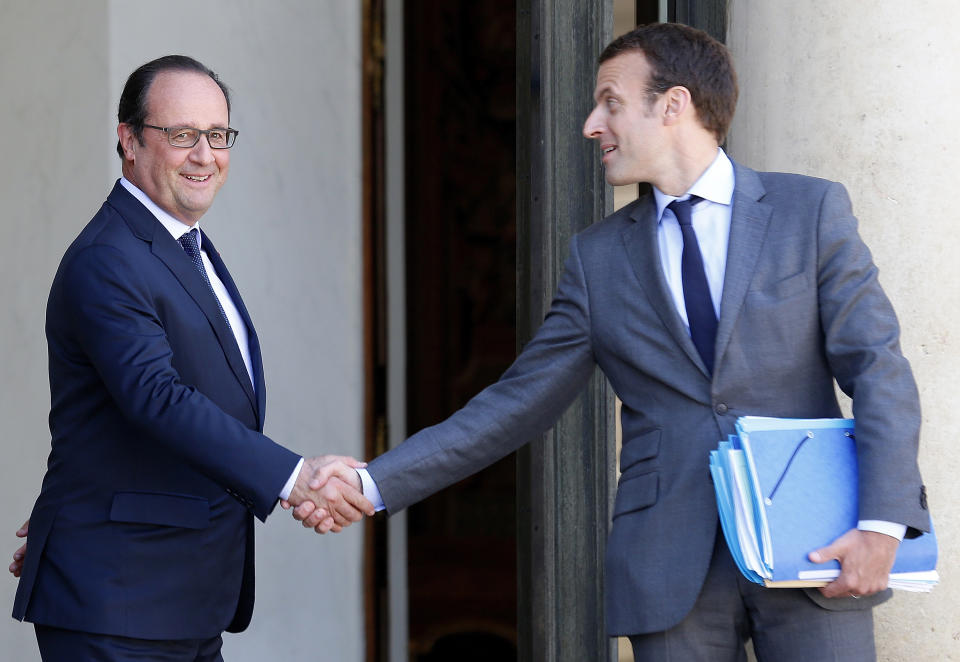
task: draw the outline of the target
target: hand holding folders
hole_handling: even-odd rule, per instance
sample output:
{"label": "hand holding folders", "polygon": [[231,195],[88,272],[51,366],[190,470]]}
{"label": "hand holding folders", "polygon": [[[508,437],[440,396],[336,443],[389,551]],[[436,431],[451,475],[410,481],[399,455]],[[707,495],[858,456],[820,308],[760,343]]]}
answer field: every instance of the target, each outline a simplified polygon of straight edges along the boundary
{"label": "hand holding folders", "polygon": [[[805,587],[826,585],[840,574],[840,564],[834,561],[817,565],[807,558],[810,552],[826,546],[858,525],[857,468],[854,421],[847,419],[784,419],[742,416],[737,423],[737,431],[710,453],[710,463],[724,537],[741,572],[752,581],[771,587]],[[890,576],[889,587],[928,592],[938,582],[936,535],[932,532],[901,542]]]}

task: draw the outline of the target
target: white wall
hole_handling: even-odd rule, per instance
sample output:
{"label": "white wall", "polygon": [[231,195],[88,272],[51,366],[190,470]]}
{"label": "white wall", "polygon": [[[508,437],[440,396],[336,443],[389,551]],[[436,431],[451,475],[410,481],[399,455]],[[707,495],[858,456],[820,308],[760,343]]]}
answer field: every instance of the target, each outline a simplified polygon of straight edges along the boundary
{"label": "white wall", "polygon": [[[0,474],[0,552],[6,558],[18,544],[11,534],[27,515],[39,488],[49,444],[46,415],[49,404],[43,322],[47,290],[63,250],[104,199],[120,170],[115,145],[116,105],[125,77],[142,62],[167,53],[191,54],[218,72],[233,91],[232,125],[241,131],[232,155],[230,177],[202,224],[215,240],[250,309],[263,346],[268,393],[267,435],[299,452],[362,454],[361,125],[360,3],[335,0],[212,1],[201,4],[172,0],[157,5],[119,0],[53,1],[0,0],[0,122],[5,158],[0,163],[3,240],[0,244],[0,340],[4,367],[0,411],[6,430]],[[225,636],[225,657],[231,662],[273,659],[363,659],[361,532],[357,526],[338,536],[309,534],[279,508],[265,525],[257,524],[257,608],[247,633]],[[3,659],[38,660],[31,626],[0,618]],[[11,607],[16,581],[0,578],[0,605]]]}
{"label": "white wall", "polygon": [[930,595],[900,594],[875,611],[879,658],[886,661],[938,660],[960,658],[960,588],[957,577],[960,514],[954,506],[960,499],[960,457],[955,450],[960,411],[956,404],[956,376],[960,371],[960,248],[955,197],[960,188],[958,169],[960,86],[960,14],[951,0],[929,0],[907,3],[892,0],[803,2],[786,0],[731,0],[728,40],[740,77],[741,99],[728,144],[732,158],[758,169],[800,172],[842,181],[850,191],[862,235],[873,251],[881,281],[898,312],[902,328],[902,349],[912,365],[919,385],[924,413],[920,460],[940,544],[941,585]]}

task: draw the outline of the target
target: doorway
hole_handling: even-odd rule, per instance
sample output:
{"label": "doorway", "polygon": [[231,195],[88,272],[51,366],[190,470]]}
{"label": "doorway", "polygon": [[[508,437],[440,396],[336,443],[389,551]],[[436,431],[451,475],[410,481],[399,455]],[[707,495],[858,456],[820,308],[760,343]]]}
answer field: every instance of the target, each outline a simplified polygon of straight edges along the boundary
{"label": "doorway", "polygon": [[[407,433],[442,421],[502,374],[515,357],[516,263],[515,222],[515,4],[511,1],[470,3],[406,0],[404,15],[404,109],[405,113]],[[516,468],[511,456],[408,509],[407,534],[410,655],[411,662],[516,659]]]}
{"label": "doorway", "polygon": [[[365,0],[374,29],[366,39],[371,55],[364,68],[371,81],[372,127],[366,141],[369,206],[368,259],[375,266],[368,274],[368,345],[368,456],[376,455],[420,429],[442,421],[502,374],[516,356],[516,6],[512,0],[479,3]],[[512,456],[387,520],[378,517],[367,529],[367,659],[372,662],[517,659],[516,464]],[[378,89],[384,92],[385,108],[377,100]],[[392,194],[391,181],[403,182]]]}

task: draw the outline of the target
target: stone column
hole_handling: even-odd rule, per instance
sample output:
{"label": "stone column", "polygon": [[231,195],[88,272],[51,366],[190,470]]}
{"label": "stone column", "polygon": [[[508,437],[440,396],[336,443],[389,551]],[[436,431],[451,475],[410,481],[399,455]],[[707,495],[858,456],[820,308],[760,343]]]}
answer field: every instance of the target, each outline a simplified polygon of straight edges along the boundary
{"label": "stone column", "polygon": [[[595,147],[581,136],[581,126],[591,108],[597,57],[611,36],[613,3],[609,0],[521,0],[518,4],[517,39],[517,153],[518,337],[522,346],[541,324],[554,294],[572,235],[610,212],[613,197],[605,183]],[[519,660],[551,662],[616,659],[616,643],[605,634],[603,606],[603,556],[609,523],[615,459],[612,392],[598,370],[589,386],[552,430],[518,454],[518,540]]]}

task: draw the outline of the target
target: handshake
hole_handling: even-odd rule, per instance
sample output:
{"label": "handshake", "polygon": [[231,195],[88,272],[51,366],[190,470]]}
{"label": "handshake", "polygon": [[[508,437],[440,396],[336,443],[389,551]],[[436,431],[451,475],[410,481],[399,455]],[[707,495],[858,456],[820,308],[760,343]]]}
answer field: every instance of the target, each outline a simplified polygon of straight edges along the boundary
{"label": "handshake", "polygon": [[305,459],[295,483],[287,499],[281,501],[281,506],[285,509],[293,508],[292,516],[307,528],[313,528],[317,533],[338,532],[352,523],[362,520],[363,515],[373,516],[375,506],[363,495],[361,480],[356,469],[367,467],[365,463],[350,457],[329,455]]}

